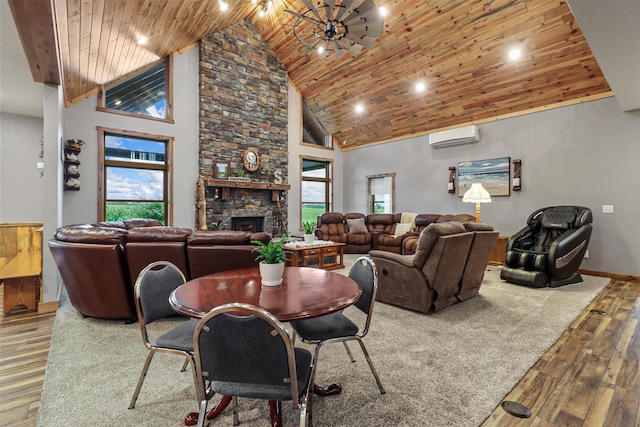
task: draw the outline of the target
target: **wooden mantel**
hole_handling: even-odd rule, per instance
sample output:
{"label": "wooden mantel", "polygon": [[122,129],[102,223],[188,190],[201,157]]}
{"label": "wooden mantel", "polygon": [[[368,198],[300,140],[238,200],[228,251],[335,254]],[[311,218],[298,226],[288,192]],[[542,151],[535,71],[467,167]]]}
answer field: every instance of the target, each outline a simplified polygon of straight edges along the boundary
{"label": "wooden mantel", "polygon": [[270,190],[277,190],[281,191],[290,189],[290,184],[278,184],[267,182],[257,182],[253,181],[249,182],[235,181],[231,181],[222,179],[206,178],[202,181],[204,181],[204,185],[210,187],[233,188],[247,189]]}

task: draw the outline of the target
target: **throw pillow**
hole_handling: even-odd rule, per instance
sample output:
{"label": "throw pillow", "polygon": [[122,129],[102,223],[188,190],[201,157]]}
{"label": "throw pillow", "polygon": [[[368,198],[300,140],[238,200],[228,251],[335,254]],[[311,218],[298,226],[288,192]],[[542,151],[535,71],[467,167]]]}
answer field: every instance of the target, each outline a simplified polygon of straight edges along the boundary
{"label": "throw pillow", "polygon": [[369,232],[368,231],[364,222],[364,218],[356,218],[354,219],[347,219],[347,223],[349,231],[349,233],[357,234],[361,234]]}
{"label": "throw pillow", "polygon": [[394,237],[398,237],[403,235],[411,231],[413,227],[412,223],[397,223],[396,226],[395,230]]}

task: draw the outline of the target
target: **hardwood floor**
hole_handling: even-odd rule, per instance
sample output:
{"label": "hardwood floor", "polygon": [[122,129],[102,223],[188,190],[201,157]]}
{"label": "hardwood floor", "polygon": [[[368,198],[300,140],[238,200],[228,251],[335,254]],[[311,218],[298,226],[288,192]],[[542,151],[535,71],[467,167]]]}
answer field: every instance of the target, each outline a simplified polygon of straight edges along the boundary
{"label": "hardwood floor", "polygon": [[[513,426],[551,427],[640,426],[640,373],[639,369],[640,337],[640,283],[612,280],[576,320],[549,351],[541,358],[505,398],[526,405],[534,415],[526,419],[517,418],[507,414],[499,405],[481,427]],[[53,325],[54,314],[21,313],[3,317],[0,321],[0,426],[31,427],[35,425]],[[595,313],[590,310],[601,310],[606,314]],[[0,302],[3,289],[0,285]]]}
{"label": "hardwood floor", "polygon": [[[594,426],[619,427],[639,426],[640,386],[639,364],[640,340],[640,327],[638,323],[640,316],[640,283],[612,280],[541,359],[533,367],[505,398],[506,401],[515,401],[528,407],[532,413],[531,418],[521,419],[508,415],[499,405],[481,427],[509,426],[564,427]],[[595,313],[590,310],[601,310],[606,314]]]}
{"label": "hardwood floor", "polygon": [[[35,427],[49,349],[55,313],[40,314],[32,313],[11,314],[0,318],[0,427]],[[0,286],[0,308],[3,300],[3,286]]]}

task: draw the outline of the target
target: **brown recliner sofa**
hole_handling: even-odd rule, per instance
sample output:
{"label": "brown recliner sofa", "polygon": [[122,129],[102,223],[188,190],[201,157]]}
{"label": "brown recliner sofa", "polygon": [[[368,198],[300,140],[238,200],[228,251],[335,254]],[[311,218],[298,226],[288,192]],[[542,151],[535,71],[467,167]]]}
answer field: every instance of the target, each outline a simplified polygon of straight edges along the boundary
{"label": "brown recliner sofa", "polygon": [[417,247],[420,233],[430,224],[435,223],[442,223],[454,221],[457,221],[461,223],[475,223],[475,216],[467,214],[458,214],[454,215],[450,214],[443,215],[435,214],[418,214],[415,219],[415,229],[402,240],[402,254],[407,255],[415,254]]}
{"label": "brown recliner sofa", "polygon": [[[128,220],[122,221],[72,225],[58,228],[48,244],[72,304],[83,315],[97,318],[133,320],[137,317],[133,301],[133,285],[139,272],[151,262],[163,260],[176,264],[189,279],[217,271],[256,266],[255,254],[250,251],[255,247],[250,240],[260,240],[266,243],[271,239],[270,234],[228,230],[193,232],[189,228],[165,227],[155,220]],[[198,246],[198,250],[192,252],[194,259],[189,259],[189,247],[191,243]]]}
{"label": "brown recliner sofa", "polygon": [[415,218],[415,227],[409,231],[405,232],[400,231],[396,237],[396,232],[402,219],[403,213],[389,214],[372,214],[366,215],[359,213],[350,213],[344,214],[337,212],[323,213],[318,219],[317,226],[315,233],[318,239],[346,243],[345,253],[367,253],[371,250],[380,250],[400,254],[414,254],[420,232],[430,223],[457,221],[462,223],[469,222],[475,222],[475,217],[467,214],[448,215],[432,214],[418,214]]}
{"label": "brown recliner sofa", "polygon": [[438,311],[458,301],[457,296],[475,233],[466,230],[462,223],[458,222],[431,223],[420,234],[415,255],[402,255],[373,249],[369,254],[378,268],[378,285],[377,300],[423,313],[433,310]]}

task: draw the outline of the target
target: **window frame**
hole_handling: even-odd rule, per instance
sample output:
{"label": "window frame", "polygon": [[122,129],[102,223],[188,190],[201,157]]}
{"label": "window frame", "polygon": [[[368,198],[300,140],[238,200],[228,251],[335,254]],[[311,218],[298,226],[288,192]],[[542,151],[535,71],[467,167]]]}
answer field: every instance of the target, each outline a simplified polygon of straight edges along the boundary
{"label": "window frame", "polygon": [[395,213],[395,179],[396,173],[386,173],[382,174],[370,175],[366,176],[367,180],[367,206],[368,214],[374,214],[374,206],[375,202],[371,193],[371,186],[372,180],[377,179],[389,177],[391,178],[391,213]]}
{"label": "window frame", "polygon": [[[302,230],[303,218],[303,181],[314,182],[325,182],[325,198],[326,212],[331,212],[333,204],[333,164],[334,160],[330,158],[326,158],[304,155],[300,155],[300,209],[299,211],[300,225],[299,229]],[[303,164],[304,160],[318,161],[326,163],[328,168],[327,177],[323,178],[309,177],[303,177]]]}
{"label": "window frame", "polygon": [[[137,70],[131,72],[119,78],[99,87],[98,94],[98,104],[96,108],[97,111],[121,115],[169,123],[174,123],[173,112],[173,54]],[[126,81],[134,79],[138,76],[155,67],[163,61],[166,62],[165,69],[165,75],[166,79],[165,84],[165,104],[166,118],[153,117],[149,115],[139,114],[114,109],[106,107],[106,94],[107,90]]]}
{"label": "window frame", "polygon": [[[332,150],[334,149],[334,139],[332,134],[328,133],[324,127],[319,121],[311,109],[307,106],[306,101],[302,98],[300,113],[300,146],[312,147],[321,149]],[[305,130],[304,122],[305,110],[306,110],[311,119],[317,127],[318,127],[326,134],[325,138],[324,145],[318,145],[304,140]]]}
{"label": "window frame", "polygon": [[133,164],[116,160],[105,160],[106,151],[105,140],[106,135],[111,135],[136,138],[166,143],[165,165],[142,165],[136,164],[136,169],[163,170],[164,174],[163,202],[165,206],[165,225],[171,226],[173,223],[173,149],[174,137],[170,136],[145,133],[133,131],[103,127],[97,126],[98,135],[98,221],[105,221],[107,200],[106,199],[106,166],[131,168]]}

